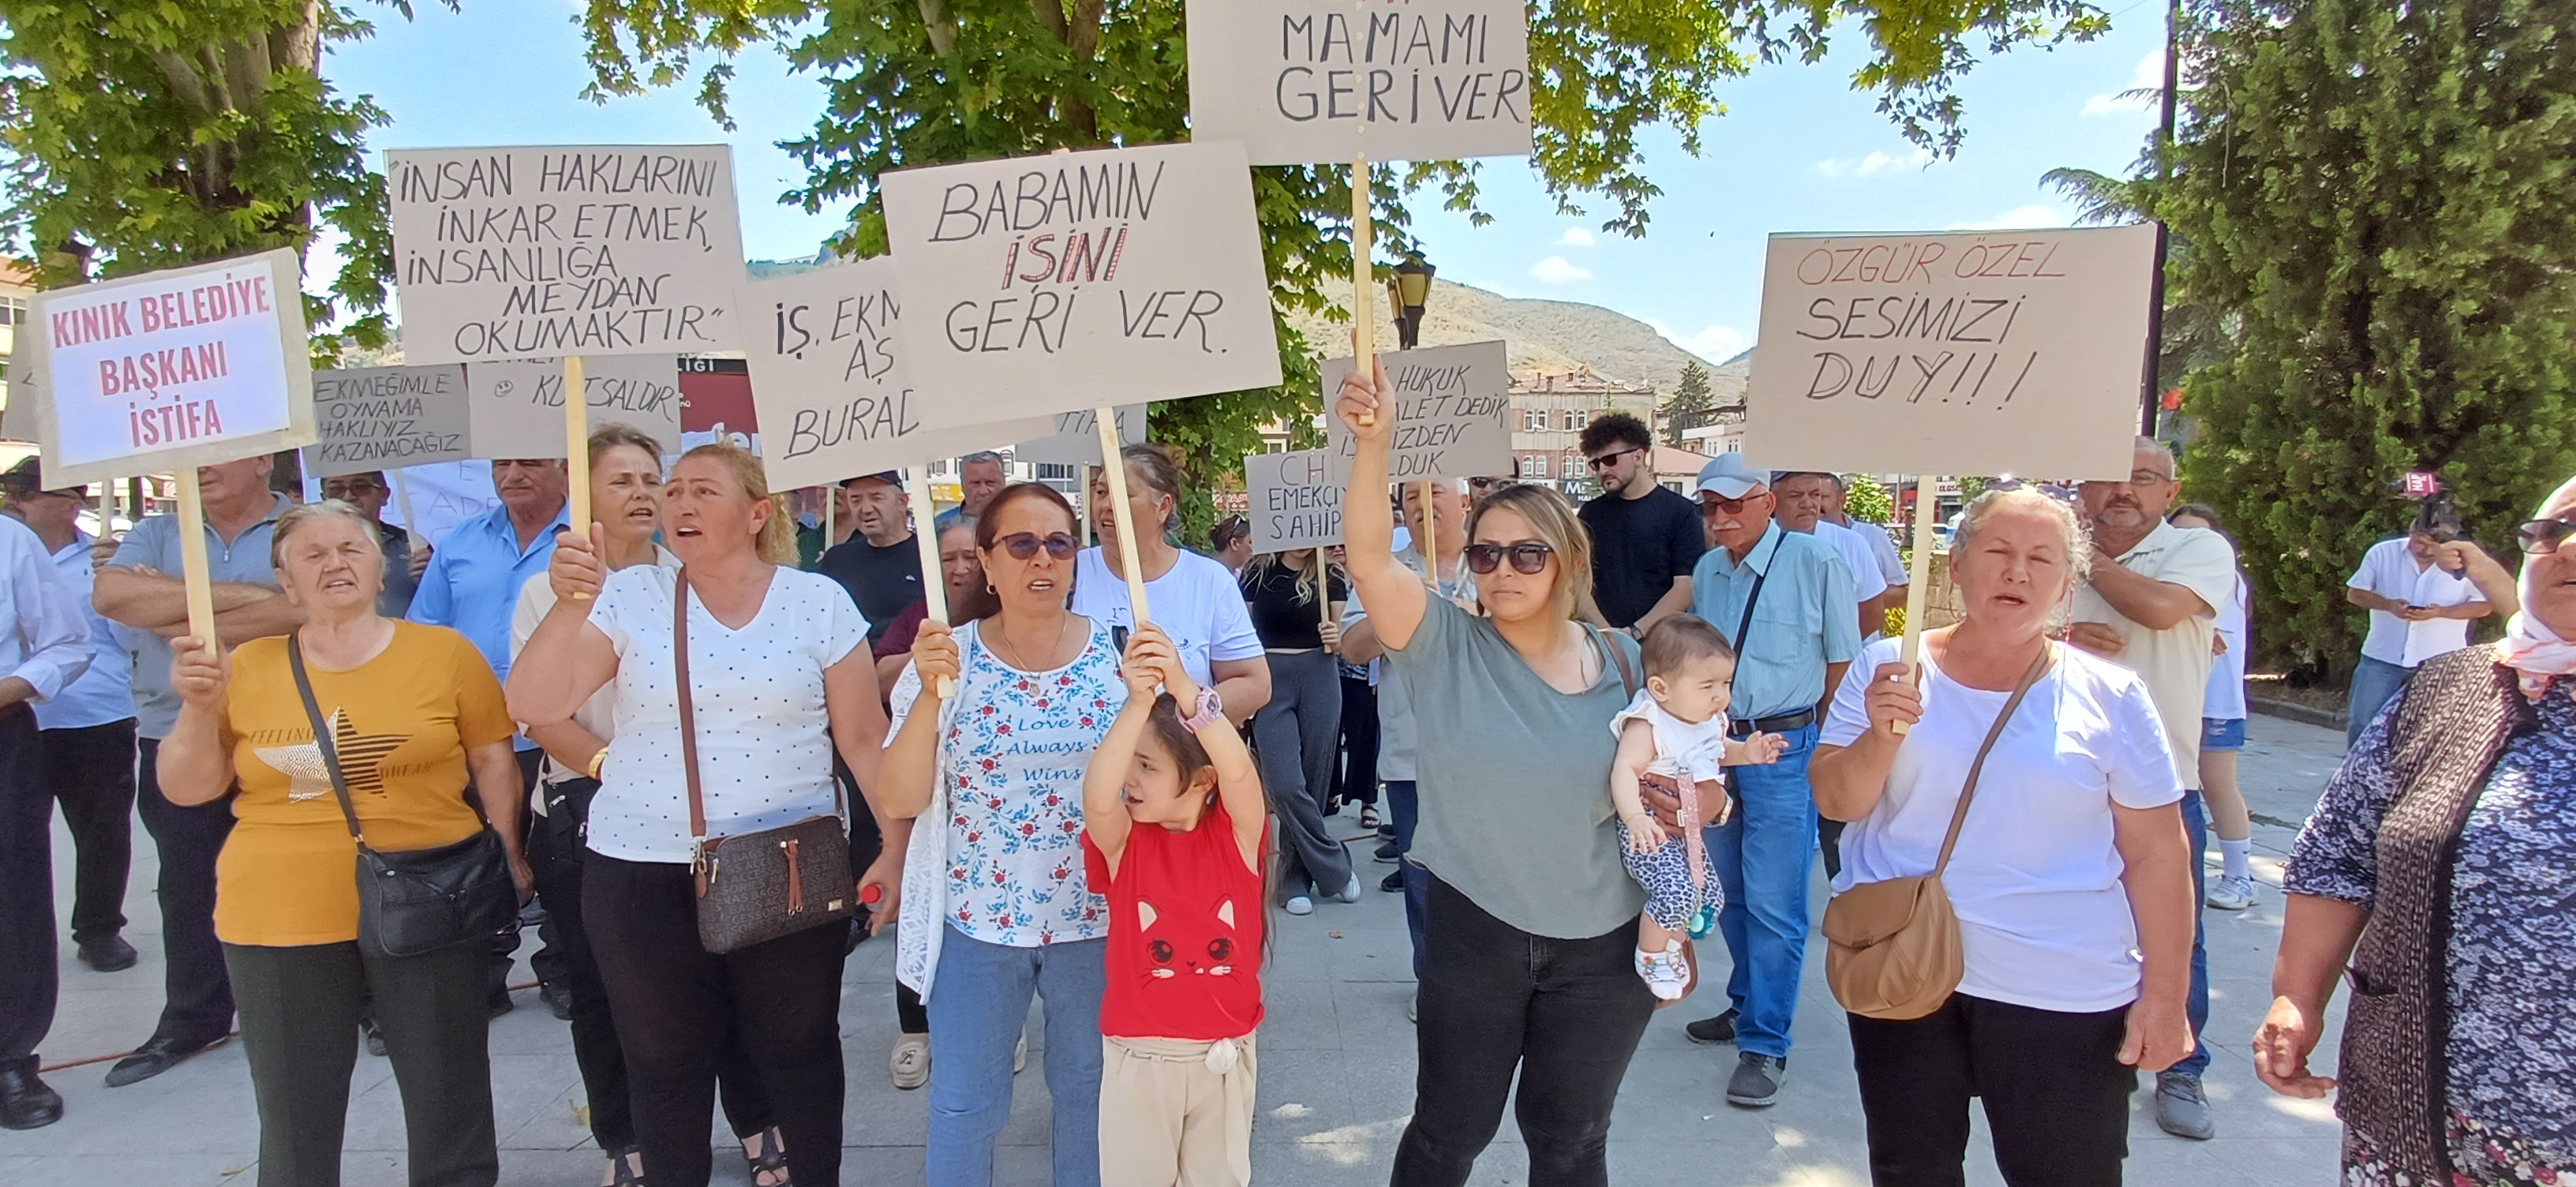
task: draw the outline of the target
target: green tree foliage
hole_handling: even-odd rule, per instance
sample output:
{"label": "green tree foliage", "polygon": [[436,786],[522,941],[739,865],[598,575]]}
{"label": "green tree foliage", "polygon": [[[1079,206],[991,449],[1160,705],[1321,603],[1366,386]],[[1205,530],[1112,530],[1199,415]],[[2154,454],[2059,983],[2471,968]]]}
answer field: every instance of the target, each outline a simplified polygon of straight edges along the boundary
{"label": "green tree foliage", "polygon": [[2188,489],[2215,505],[2244,542],[2264,644],[2274,657],[2312,670],[2348,670],[2363,617],[2342,603],[2341,584],[2371,541],[2401,531],[2411,510],[2389,486],[2409,469],[2435,470],[2455,487],[2470,533],[2497,548],[2540,495],[2576,468],[2570,349],[2576,318],[2576,59],[2566,51],[2566,5],[2528,0],[2422,0],[2399,6],[2332,0],[2218,0],[2195,10],[2186,58],[2199,76],[2176,147],[2176,178],[2158,208],[2191,243],[2190,289],[2238,319],[2231,356],[2191,376],[2186,407],[2202,430],[2183,467]]}
{"label": "green tree foliage", "polygon": [[[1177,141],[1189,136],[1183,0],[588,0],[583,18],[599,95],[699,79],[700,100],[723,119],[731,53],[766,38],[799,68],[819,72],[830,92],[826,112],[809,134],[787,143],[809,168],[809,182],[787,196],[810,210],[855,197],[862,206],[833,248],[860,257],[887,249],[873,179],[893,168],[1092,146]],[[1853,79],[1915,140],[1947,150],[1958,144],[1962,109],[1953,87],[1982,50],[2092,36],[2107,26],[2100,10],[2081,0],[1880,0],[1829,6],[1780,0],[1539,0],[1531,5],[1533,168],[1567,215],[1583,215],[1590,195],[1606,199],[1605,230],[1642,236],[1659,189],[1642,174],[1641,133],[1658,122],[1678,129],[1685,150],[1699,152],[1701,123],[1722,112],[1717,88],[1763,61],[1821,59],[1837,21],[1861,27],[1876,52]],[[1337,309],[1350,298],[1349,185],[1341,167],[1255,169],[1255,196],[1278,312]],[[1151,435],[1183,452],[1194,480],[1185,511],[1193,531],[1207,520],[1206,492],[1260,445],[1261,426],[1320,412],[1315,354],[1347,347],[1307,341],[1281,318],[1282,387],[1157,405]],[[1478,165],[1427,162],[1373,169],[1378,246],[1392,258],[1410,245],[1405,194],[1436,187],[1446,205],[1477,217]]]}
{"label": "green tree foliage", "polygon": [[1664,426],[1666,444],[1676,447],[1684,447],[1683,431],[1704,426],[1714,421],[1716,409],[1707,369],[1695,359],[1685,363],[1672,394],[1661,407],[1661,418]]}
{"label": "green tree foliage", "polygon": [[1886,526],[1891,521],[1894,509],[1893,500],[1886,488],[1866,474],[1846,475],[1847,490],[1846,513],[1853,519]]}
{"label": "green tree foliage", "polygon": [[316,354],[329,356],[345,343],[374,348],[385,341],[384,304],[393,266],[382,177],[367,168],[362,138],[387,118],[366,96],[339,96],[316,72],[324,46],[368,34],[371,27],[342,5],[304,0],[0,0],[6,70],[0,72],[0,169],[9,198],[0,212],[0,238],[34,258],[42,285],[55,286],[287,246],[305,250],[324,229],[339,233],[342,266],[321,297],[307,296],[308,320],[319,327],[345,316],[340,331],[316,334]]}
{"label": "green tree foliage", "polygon": [[[2225,328],[2225,309],[2196,296],[2192,288],[2192,246],[2187,238],[2168,229],[2165,299],[2159,351],[2157,385],[2159,394],[2179,388],[2191,370],[2219,361],[2234,352]],[[2078,203],[2076,222],[2083,225],[2132,224],[2152,219],[2160,183],[2155,179],[2152,142],[2130,178],[2117,178],[2088,169],[2056,168],[2042,175],[2041,183]],[[2160,88],[2145,93],[2160,94]]]}

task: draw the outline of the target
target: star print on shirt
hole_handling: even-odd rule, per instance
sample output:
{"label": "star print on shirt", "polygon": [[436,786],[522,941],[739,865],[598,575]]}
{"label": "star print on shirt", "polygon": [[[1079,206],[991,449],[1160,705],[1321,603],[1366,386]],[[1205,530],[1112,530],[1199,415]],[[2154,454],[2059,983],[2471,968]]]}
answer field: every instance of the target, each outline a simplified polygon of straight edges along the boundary
{"label": "star print on shirt", "polygon": [[[380,763],[408,739],[409,735],[360,735],[341,710],[335,707],[330,719],[335,750],[352,793],[362,791],[382,794],[384,788]],[[289,802],[301,802],[331,794],[330,772],[317,743],[310,742],[284,747],[254,747],[254,752],[261,760],[290,778]]]}

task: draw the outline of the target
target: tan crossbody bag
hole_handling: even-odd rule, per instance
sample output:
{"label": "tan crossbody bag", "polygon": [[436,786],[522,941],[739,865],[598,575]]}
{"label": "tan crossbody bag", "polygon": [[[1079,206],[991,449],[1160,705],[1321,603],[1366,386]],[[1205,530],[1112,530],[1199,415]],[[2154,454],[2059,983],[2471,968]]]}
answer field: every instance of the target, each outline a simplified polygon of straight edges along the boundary
{"label": "tan crossbody bag", "polygon": [[1941,879],[1958,840],[1986,758],[2012,715],[2054,660],[2054,644],[2046,644],[2002,708],[1972,761],[1936,864],[1929,874],[1857,884],[1830,900],[1821,928],[1828,941],[1826,976],[1836,1000],[1850,1013],[1883,1020],[1913,1020],[1936,1012],[1958,987],[1964,969],[1959,925]]}

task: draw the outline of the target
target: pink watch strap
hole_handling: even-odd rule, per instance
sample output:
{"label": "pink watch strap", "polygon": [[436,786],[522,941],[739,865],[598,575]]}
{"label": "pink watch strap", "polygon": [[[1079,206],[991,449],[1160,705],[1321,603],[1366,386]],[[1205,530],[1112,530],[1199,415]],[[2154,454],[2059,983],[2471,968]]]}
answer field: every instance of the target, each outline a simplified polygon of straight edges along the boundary
{"label": "pink watch strap", "polygon": [[1192,715],[1183,720],[1182,724],[1194,734],[1209,726],[1224,720],[1222,699],[1213,687],[1202,686],[1199,690],[1196,708]]}

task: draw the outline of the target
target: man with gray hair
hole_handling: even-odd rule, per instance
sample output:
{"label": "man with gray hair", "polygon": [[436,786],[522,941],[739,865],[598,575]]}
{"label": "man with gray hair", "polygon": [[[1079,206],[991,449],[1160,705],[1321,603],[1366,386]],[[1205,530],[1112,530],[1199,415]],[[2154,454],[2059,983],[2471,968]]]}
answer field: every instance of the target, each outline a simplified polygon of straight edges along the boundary
{"label": "man with gray hair", "polygon": [[962,503],[936,516],[936,529],[941,532],[962,522],[972,524],[1005,485],[1005,466],[999,454],[987,450],[968,455],[960,461]]}

